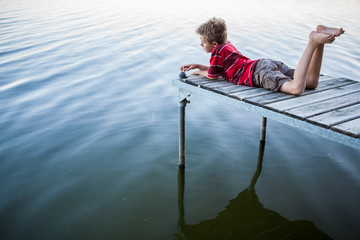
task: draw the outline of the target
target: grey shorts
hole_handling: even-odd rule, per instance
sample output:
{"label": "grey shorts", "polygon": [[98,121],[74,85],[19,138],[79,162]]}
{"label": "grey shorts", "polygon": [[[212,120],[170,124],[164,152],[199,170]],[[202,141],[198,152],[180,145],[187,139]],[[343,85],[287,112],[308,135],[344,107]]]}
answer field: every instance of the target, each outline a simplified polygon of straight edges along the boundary
{"label": "grey shorts", "polygon": [[279,61],[275,61],[268,59],[262,59],[257,62],[253,74],[253,86],[260,87],[271,90],[275,92],[279,91],[280,87],[286,82],[291,81],[293,78],[295,69],[290,68],[285,64]]}

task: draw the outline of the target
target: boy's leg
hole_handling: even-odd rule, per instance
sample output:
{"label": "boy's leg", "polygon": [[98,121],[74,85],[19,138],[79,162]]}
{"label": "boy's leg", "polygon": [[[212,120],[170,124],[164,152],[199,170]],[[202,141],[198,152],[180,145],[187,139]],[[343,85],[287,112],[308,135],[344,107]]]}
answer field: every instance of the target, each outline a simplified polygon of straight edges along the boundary
{"label": "boy's leg", "polygon": [[320,74],[322,62],[323,53],[324,49],[324,44],[320,44],[315,50],[311,59],[306,79],[306,88],[309,89],[315,89],[318,85]]}
{"label": "boy's leg", "polygon": [[[285,83],[281,86],[280,91],[287,93],[298,95],[302,93],[306,86],[307,77],[311,62],[315,52],[318,47],[322,45],[332,43],[335,39],[335,35],[330,35],[325,33],[311,32],[309,37],[309,41],[304,51],[302,56],[299,61],[296,67],[293,80]],[[318,63],[319,53],[315,57],[314,62],[311,67],[311,69],[318,70]],[[322,53],[323,49],[320,48],[321,58],[322,60]]]}
{"label": "boy's leg", "polygon": [[[318,82],[319,80],[323,54],[324,48],[324,44],[320,44],[315,50],[311,60],[310,65],[308,71],[306,82],[306,88],[310,89],[314,89],[318,86]],[[334,28],[329,28],[322,25],[318,25],[316,29],[316,32],[320,33],[331,34],[329,35],[339,36],[344,33],[344,31],[341,27],[340,29]]]}

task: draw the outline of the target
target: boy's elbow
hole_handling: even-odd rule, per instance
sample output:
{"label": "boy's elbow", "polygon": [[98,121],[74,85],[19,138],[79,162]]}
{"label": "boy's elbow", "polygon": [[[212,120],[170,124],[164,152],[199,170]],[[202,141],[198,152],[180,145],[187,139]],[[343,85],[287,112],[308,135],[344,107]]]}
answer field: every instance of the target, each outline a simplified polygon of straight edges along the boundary
{"label": "boy's elbow", "polygon": [[218,76],[212,76],[208,74],[206,74],[206,78],[207,78],[211,80],[217,80],[218,78]]}
{"label": "boy's elbow", "polygon": [[206,70],[201,72],[203,76],[211,80],[217,80],[218,78],[218,76],[216,75],[208,74],[210,73]]}

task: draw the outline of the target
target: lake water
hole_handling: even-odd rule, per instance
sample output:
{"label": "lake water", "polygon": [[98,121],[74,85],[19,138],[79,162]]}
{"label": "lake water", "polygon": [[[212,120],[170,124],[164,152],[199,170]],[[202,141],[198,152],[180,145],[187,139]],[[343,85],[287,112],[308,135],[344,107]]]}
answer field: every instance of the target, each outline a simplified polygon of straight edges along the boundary
{"label": "lake water", "polygon": [[[360,155],[359,151],[294,128],[269,120],[261,174],[257,180],[254,191],[247,190],[258,163],[261,117],[196,95],[191,96],[191,103],[187,107],[187,153],[186,184],[183,202],[178,187],[178,114],[177,89],[171,86],[171,80],[176,79],[182,64],[194,62],[207,64],[209,56],[202,49],[194,28],[212,16],[222,17],[227,21],[230,41],[245,55],[253,59],[265,57],[284,61],[291,66],[295,66],[306,44],[308,34],[318,23],[344,27],[346,33],[325,49],[322,73],[359,80],[360,58],[360,2],[356,0],[332,1],[319,0],[291,1],[168,1],[112,0],[92,1],[0,0],[0,7],[0,239],[206,239],[207,230],[199,223],[204,221],[227,227],[229,240],[231,236],[230,226],[263,239],[276,239],[270,235],[278,229],[273,223],[280,219],[294,228],[290,232],[301,231],[301,222],[332,239],[358,239],[360,232]],[[217,216],[219,212],[231,216],[231,221]],[[263,229],[254,230],[259,222],[266,224]],[[246,219],[237,221],[237,216]],[[309,239],[320,239],[313,235]],[[243,194],[249,196],[243,201]],[[267,215],[276,217],[267,219]]]}

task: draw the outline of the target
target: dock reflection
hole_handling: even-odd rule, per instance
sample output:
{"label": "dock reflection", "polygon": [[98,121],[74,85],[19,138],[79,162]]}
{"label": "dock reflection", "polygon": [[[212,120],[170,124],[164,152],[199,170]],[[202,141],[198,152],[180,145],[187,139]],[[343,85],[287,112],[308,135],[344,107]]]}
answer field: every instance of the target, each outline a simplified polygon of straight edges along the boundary
{"label": "dock reflection", "polygon": [[259,200],[255,190],[255,186],[262,170],[262,165],[265,146],[265,132],[262,132],[259,148],[259,153],[257,167],[250,184],[246,189],[239,193],[237,197],[231,200],[224,210],[220,212],[216,218],[205,220],[197,224],[186,224],[185,217],[184,201],[185,181],[185,169],[179,167],[178,178],[178,229],[176,234],[174,234],[176,239],[186,240],[197,239],[195,240],[208,239],[267,239],[332,239],[315,226],[312,222],[304,220],[292,221],[285,218],[275,211],[264,208],[263,204]]}

